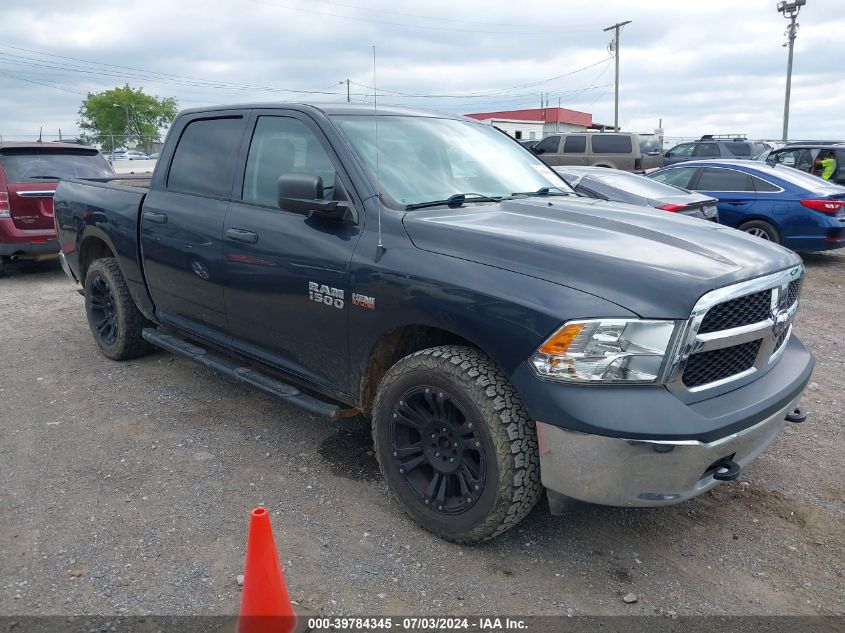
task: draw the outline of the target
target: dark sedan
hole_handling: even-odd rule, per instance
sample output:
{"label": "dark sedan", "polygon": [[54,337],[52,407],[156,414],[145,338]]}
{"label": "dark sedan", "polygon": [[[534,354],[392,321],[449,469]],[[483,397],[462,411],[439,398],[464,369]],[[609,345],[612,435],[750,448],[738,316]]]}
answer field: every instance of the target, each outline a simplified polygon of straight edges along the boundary
{"label": "dark sedan", "polygon": [[614,169],[599,167],[559,167],[554,168],[575,191],[588,197],[623,202],[639,206],[645,206],[718,222],[717,199],[651,180],[647,177]]}

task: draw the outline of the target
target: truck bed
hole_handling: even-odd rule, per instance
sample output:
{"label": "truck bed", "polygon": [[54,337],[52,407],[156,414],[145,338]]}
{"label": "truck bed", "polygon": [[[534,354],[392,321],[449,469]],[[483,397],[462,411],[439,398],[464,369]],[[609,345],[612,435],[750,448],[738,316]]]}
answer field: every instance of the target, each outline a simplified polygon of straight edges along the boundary
{"label": "truck bed", "polygon": [[74,179],[61,181],[55,193],[54,202],[55,221],[62,256],[75,279],[83,284],[81,265],[85,258],[87,249],[97,248],[104,244],[116,255],[133,297],[140,307],[151,305],[145,286],[141,265],[139,233],[139,221],[142,204],[148,191],[149,177],[119,176],[115,178],[90,180]]}

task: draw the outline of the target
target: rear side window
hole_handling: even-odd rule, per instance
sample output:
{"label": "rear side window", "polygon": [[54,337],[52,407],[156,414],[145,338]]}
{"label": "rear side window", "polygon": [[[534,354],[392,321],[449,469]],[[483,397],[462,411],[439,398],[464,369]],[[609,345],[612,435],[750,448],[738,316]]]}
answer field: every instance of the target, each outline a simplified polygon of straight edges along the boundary
{"label": "rear side window", "polygon": [[534,148],[537,153],[557,153],[560,145],[560,136],[550,136],[539,142]]}
{"label": "rear side window", "polygon": [[698,182],[696,186],[696,190],[705,191],[724,192],[755,191],[750,175],[743,172],[731,169],[727,169],[708,167],[703,170]]}
{"label": "rear side window", "polygon": [[114,173],[106,160],[97,150],[89,149],[6,148],[0,152],[0,161],[4,170],[6,181],[10,183],[35,182],[52,179],[71,178],[103,178],[113,176]]}
{"label": "rear side window", "polygon": [[228,117],[230,118],[198,119],[188,124],[182,134],[174,154],[167,181],[167,188],[181,192],[206,196],[229,197],[233,181],[234,167],[243,132],[243,117]]}
{"label": "rear side window", "polygon": [[627,135],[620,135],[596,134],[591,137],[592,151],[593,154],[628,154],[632,152],[632,144],[631,137]]}
{"label": "rear side window", "polygon": [[689,168],[681,168],[669,169],[655,174],[652,178],[657,181],[680,188],[689,189],[689,184],[698,168],[691,167]]}
{"label": "rear side window", "polygon": [[721,156],[720,149],[716,143],[700,143],[695,145],[692,156],[710,158],[717,157],[717,158]]}
{"label": "rear side window", "polygon": [[584,153],[586,150],[586,136],[582,135],[572,135],[565,138],[563,150],[564,153]]}
{"label": "rear side window", "polygon": [[767,181],[757,177],[752,176],[752,181],[757,192],[777,192],[781,190],[779,187]]}
{"label": "rear side window", "polygon": [[728,142],[724,144],[728,150],[735,156],[743,156],[748,157],[752,155],[751,143],[739,142]]}

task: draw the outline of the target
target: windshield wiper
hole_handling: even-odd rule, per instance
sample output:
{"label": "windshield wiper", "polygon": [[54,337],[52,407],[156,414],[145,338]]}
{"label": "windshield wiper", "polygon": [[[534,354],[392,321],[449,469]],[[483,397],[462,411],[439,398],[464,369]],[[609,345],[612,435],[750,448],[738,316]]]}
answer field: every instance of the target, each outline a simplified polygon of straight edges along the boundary
{"label": "windshield wiper", "polygon": [[[568,191],[559,187],[554,186],[552,187],[542,187],[536,191],[524,192],[516,192],[511,195],[514,196],[521,196],[525,197],[540,196],[569,196],[578,195],[574,192]],[[552,191],[553,189],[558,191]]]}
{"label": "windshield wiper", "polygon": [[500,202],[502,197],[487,196],[482,194],[478,194],[469,192],[471,193],[457,193],[444,200],[437,200],[406,205],[405,210],[411,210],[442,205],[448,205],[449,207],[456,208],[461,206],[466,202]]}
{"label": "windshield wiper", "polygon": [[35,176],[26,176],[27,178],[34,179],[60,180],[63,178],[61,176],[45,175],[37,175]]}

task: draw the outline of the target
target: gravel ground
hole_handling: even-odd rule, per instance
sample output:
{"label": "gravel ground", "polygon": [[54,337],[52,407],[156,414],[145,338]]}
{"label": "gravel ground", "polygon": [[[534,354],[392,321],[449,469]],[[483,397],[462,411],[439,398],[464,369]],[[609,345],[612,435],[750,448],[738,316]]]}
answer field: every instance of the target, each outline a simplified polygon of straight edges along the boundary
{"label": "gravel ground", "polygon": [[415,526],[388,495],[378,473],[364,419],[329,422],[313,418],[164,352],[121,364],[99,355],[88,331],[81,298],[54,265],[12,268],[0,285],[0,614],[236,614],[249,510],[260,503],[269,507],[292,598],[312,611],[339,614],[669,614],[843,614],[843,545],[845,508],[842,410],[845,345],[841,332],[844,302],[845,253],[805,257],[808,272],[796,331],[819,358],[805,402],[810,417],[804,425],[794,425],[736,481],[679,506],[647,510],[593,508],[565,517],[550,517],[543,501],[521,525],[493,542],[466,548],[438,540]]}

